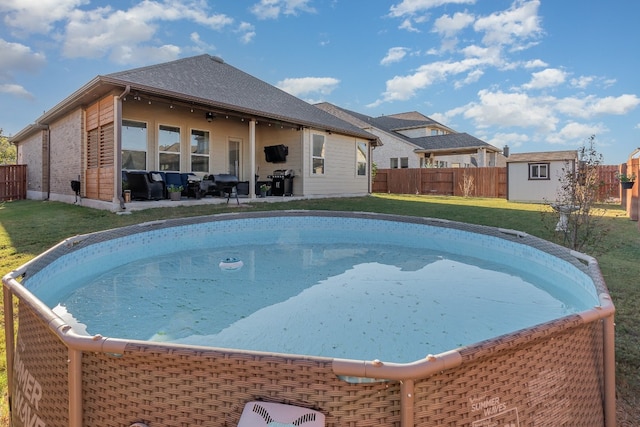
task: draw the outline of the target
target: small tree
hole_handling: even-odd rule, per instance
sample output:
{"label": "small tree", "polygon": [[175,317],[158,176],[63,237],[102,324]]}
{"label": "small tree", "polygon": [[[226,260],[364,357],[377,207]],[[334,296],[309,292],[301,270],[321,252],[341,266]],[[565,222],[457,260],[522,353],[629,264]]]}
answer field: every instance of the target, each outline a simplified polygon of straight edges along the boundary
{"label": "small tree", "polygon": [[3,135],[3,131],[0,127],[0,164],[16,164],[16,150],[14,146],[10,143],[7,137]]}
{"label": "small tree", "polygon": [[597,250],[598,244],[607,231],[602,225],[600,220],[606,211],[597,206],[599,191],[602,184],[599,178],[597,167],[603,163],[603,157],[595,150],[595,136],[592,135],[582,147],[578,149],[578,165],[566,164],[563,168],[559,177],[560,185],[555,204],[556,208],[565,207],[567,221],[559,231],[563,234],[563,245],[578,251],[589,250]]}
{"label": "small tree", "polygon": [[472,196],[474,188],[474,178],[473,176],[468,174],[467,172],[467,168],[465,168],[463,174],[463,178],[462,183],[461,181],[459,185],[462,193],[465,198],[470,197]]}

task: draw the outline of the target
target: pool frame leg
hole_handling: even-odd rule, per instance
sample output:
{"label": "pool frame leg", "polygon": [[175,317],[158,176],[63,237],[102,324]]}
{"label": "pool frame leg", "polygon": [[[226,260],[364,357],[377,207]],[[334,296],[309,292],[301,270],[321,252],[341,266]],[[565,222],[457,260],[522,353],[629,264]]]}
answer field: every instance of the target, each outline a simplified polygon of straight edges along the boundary
{"label": "pool frame leg", "polygon": [[400,382],[401,408],[401,427],[413,427],[415,422],[414,419],[414,380],[410,379],[405,379]]}
{"label": "pool frame leg", "polygon": [[69,395],[69,427],[82,427],[83,417],[82,383],[82,351],[74,349],[70,347],[68,353],[68,359],[69,367],[68,373]]}

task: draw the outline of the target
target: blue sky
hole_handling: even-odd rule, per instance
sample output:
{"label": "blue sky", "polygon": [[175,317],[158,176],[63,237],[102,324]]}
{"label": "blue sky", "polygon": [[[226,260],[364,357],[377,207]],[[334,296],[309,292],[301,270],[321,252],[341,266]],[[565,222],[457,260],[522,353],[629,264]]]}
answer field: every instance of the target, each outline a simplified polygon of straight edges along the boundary
{"label": "blue sky", "polygon": [[640,1],[634,0],[361,0],[251,0],[241,1],[163,0],[98,1],[94,0],[0,0],[0,126],[8,136],[15,134],[95,76],[204,53],[219,56],[229,64],[312,103],[323,101],[372,116],[417,110],[458,131],[466,132],[500,148],[508,144],[513,152],[575,149],[583,144],[591,134],[596,136],[596,148],[607,164],[623,163],[640,143],[640,55],[635,45],[640,39]]}

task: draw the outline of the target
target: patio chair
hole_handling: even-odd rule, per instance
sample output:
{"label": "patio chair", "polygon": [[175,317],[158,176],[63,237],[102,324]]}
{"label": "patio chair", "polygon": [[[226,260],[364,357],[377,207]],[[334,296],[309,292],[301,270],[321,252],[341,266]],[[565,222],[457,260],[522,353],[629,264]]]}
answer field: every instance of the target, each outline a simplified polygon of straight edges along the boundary
{"label": "patio chair", "polygon": [[159,174],[145,171],[126,171],[126,181],[128,188],[131,192],[132,199],[137,200],[159,200],[164,198],[164,193],[165,185],[162,178]]}
{"label": "patio chair", "polygon": [[258,427],[262,426],[283,427],[293,427],[297,426],[306,427],[325,427],[325,416],[321,412],[302,407],[277,403],[257,401],[251,401],[246,404],[243,411],[237,427]]}

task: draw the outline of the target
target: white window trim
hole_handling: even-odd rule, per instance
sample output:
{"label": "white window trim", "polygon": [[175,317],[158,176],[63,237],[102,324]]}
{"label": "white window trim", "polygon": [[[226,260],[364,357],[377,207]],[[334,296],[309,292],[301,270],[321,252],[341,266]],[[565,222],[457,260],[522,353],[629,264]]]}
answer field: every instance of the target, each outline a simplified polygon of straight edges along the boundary
{"label": "white window trim", "polygon": [[[322,134],[316,133],[311,134],[310,159],[310,175],[317,177],[326,175],[326,155],[327,143],[326,136]],[[314,150],[315,136],[323,137],[322,138],[324,156],[314,156]],[[321,159],[323,164],[322,173],[316,173],[314,166],[314,159]]]}
{"label": "white window trim", "polygon": [[[369,174],[369,146],[367,142],[361,141],[355,141],[355,153],[356,157],[355,162],[355,174],[356,178],[367,178]],[[362,162],[359,162],[359,155],[360,151],[359,149],[360,144],[364,145],[364,151],[365,161],[364,159],[365,172],[363,176],[358,173],[359,169],[359,164]]]}
{"label": "white window trim", "polygon": [[[544,180],[550,180],[550,162],[536,162],[534,163],[528,163],[528,179],[533,181]],[[546,172],[544,176],[540,176],[540,166],[544,166]],[[538,176],[534,177],[532,172],[534,167],[538,167]]]}
{"label": "white window trim", "polygon": [[[122,118],[121,123],[121,127],[125,127],[124,122],[131,122],[140,123],[145,125],[146,134],[146,138],[144,150],[145,156],[145,168],[146,170],[149,166],[149,122],[142,120],[130,119],[126,118]],[[126,149],[121,146],[121,156],[123,151],[134,151],[141,152],[138,150],[132,150]],[[122,140],[121,143],[122,145]]]}
{"label": "white window trim", "polygon": [[[180,172],[182,167],[183,158],[182,151],[183,130],[181,126],[163,123],[159,124],[158,123],[156,140],[157,162],[157,166],[160,170],[160,153],[173,154],[178,154],[179,158],[179,169],[176,171],[170,170],[166,170],[172,172]],[[177,153],[173,152],[160,150],[160,132],[162,126],[168,127],[175,128],[179,130],[180,139],[179,140],[179,149]]]}
{"label": "white window trim", "polygon": [[[193,128],[189,128],[189,150],[188,148],[189,155],[189,167],[191,172],[193,168],[193,157],[207,157],[207,164],[208,164],[206,173],[208,173],[211,168],[211,153],[212,149],[211,144],[211,133],[208,129]],[[193,131],[204,132],[208,134],[208,154],[202,154],[192,153],[191,149],[191,145],[193,133]]]}

